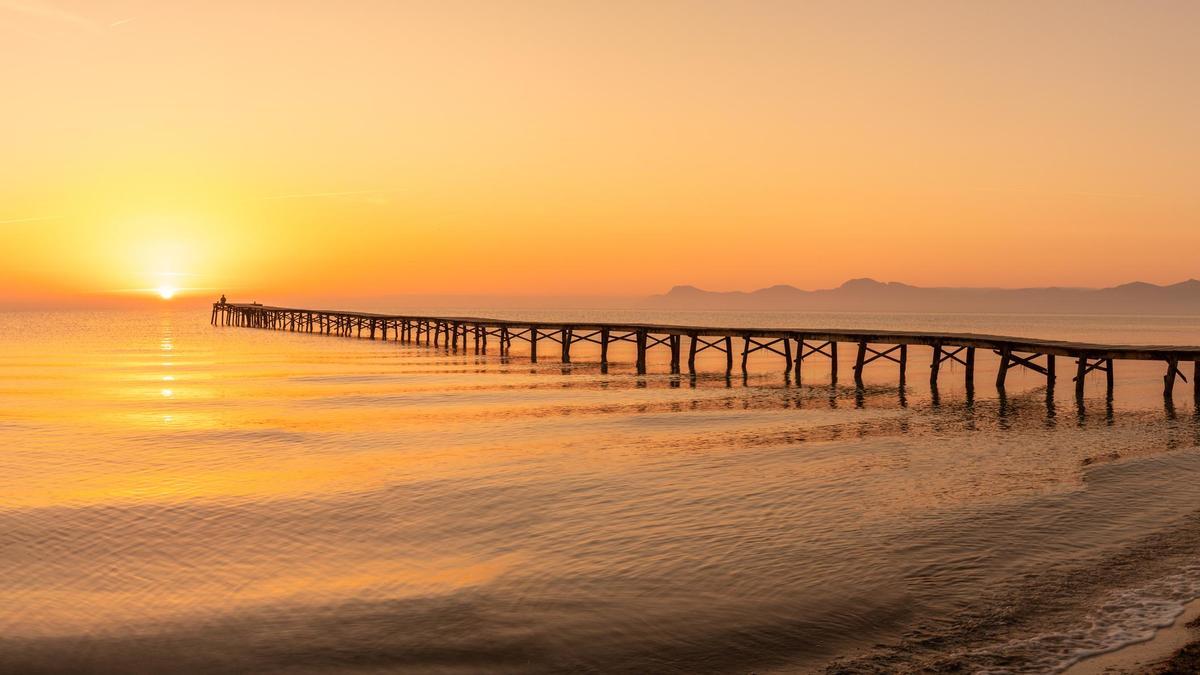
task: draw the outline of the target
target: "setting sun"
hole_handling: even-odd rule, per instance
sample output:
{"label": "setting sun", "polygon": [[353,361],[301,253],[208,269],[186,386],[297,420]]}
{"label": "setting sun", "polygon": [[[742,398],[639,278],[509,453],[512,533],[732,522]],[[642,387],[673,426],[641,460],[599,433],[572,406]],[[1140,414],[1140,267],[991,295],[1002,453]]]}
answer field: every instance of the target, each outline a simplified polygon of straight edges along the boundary
{"label": "setting sun", "polygon": [[168,300],[174,297],[178,289],[168,285],[162,285],[157,288],[156,291],[161,298],[165,300]]}

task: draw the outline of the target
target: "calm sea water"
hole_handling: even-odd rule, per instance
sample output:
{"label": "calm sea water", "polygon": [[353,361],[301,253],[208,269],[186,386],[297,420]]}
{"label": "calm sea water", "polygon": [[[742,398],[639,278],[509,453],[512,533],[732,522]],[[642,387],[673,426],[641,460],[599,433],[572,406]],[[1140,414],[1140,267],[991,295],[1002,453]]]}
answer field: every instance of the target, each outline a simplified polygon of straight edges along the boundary
{"label": "calm sea water", "polygon": [[[897,387],[894,366],[872,363],[864,390],[847,383],[852,350],[843,353],[843,385],[829,386],[827,364],[806,365],[803,386],[784,378],[780,357],[754,355],[750,377],[724,378],[721,357],[704,355],[700,377],[632,372],[632,354],[614,348],[615,365],[605,375],[582,349],[572,365],[529,363],[519,348],[510,358],[361,340],[209,326],[205,311],[0,314],[0,670],[7,672],[890,672],[957,667],[969,672],[1047,672],[1149,635],[1200,593],[1200,426],[1182,382],[1173,405],[1162,400],[1160,364],[1118,365],[1116,396],[1107,400],[1100,377],[1077,405],[1066,367],[1056,396],[1047,396],[1042,377],[1013,370],[1004,398],[991,385],[995,362],[981,357],[974,395],[963,390],[961,369],[947,368],[936,400],[925,383],[929,356],[914,348],[906,389]],[[474,314],[725,324],[964,330],[1036,337],[1164,344],[1200,344],[1198,318],[669,314],[570,312],[478,312]]]}

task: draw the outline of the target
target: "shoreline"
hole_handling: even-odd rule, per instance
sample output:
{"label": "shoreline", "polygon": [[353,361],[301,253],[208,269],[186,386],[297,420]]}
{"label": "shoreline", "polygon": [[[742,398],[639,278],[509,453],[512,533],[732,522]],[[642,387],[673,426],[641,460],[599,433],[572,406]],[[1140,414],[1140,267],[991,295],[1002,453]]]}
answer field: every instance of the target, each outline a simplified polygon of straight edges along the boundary
{"label": "shoreline", "polygon": [[1170,626],[1158,630],[1151,639],[1085,658],[1063,671],[1063,675],[1161,674],[1195,672],[1200,663],[1200,598],[1186,604],[1183,611]]}

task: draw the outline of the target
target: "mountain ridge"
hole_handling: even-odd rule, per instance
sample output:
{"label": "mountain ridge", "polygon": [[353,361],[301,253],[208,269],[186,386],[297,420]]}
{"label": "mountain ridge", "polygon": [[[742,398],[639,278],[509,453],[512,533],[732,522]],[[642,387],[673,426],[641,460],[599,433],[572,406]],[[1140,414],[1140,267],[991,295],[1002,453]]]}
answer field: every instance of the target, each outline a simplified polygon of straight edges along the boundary
{"label": "mountain ridge", "polygon": [[873,311],[895,312],[1046,313],[1157,314],[1200,314],[1200,280],[1193,278],[1165,285],[1136,281],[1100,288],[1058,286],[1013,288],[987,287],[922,287],[894,281],[879,281],[867,276],[848,280],[834,288],[806,290],[787,284],[779,284],[750,291],[709,291],[687,283],[674,286],[666,293],[649,296],[644,303],[647,307],[665,309],[714,310]]}

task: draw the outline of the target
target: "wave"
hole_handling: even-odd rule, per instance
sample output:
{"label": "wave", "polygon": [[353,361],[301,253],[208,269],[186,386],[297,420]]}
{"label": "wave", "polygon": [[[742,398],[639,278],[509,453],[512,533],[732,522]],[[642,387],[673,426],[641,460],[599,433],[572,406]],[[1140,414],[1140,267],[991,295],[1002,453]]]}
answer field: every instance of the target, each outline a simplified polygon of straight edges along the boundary
{"label": "wave", "polygon": [[1171,626],[1184,611],[1187,604],[1200,598],[1200,565],[1192,565],[1179,572],[1140,587],[1115,590],[1104,596],[1099,606],[1087,615],[1078,627],[1070,630],[1042,633],[1029,638],[1010,641],[994,647],[973,650],[963,655],[969,660],[982,664],[994,664],[977,671],[982,675],[1014,675],[1028,673],[1060,672],[1086,658],[1110,652],[1152,639],[1158,630]]}

